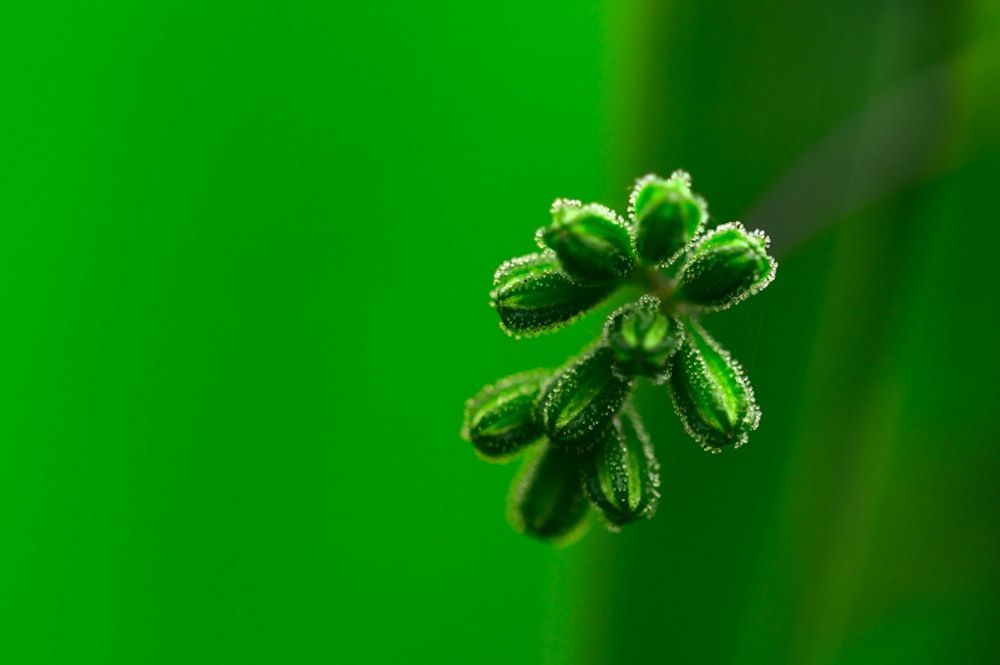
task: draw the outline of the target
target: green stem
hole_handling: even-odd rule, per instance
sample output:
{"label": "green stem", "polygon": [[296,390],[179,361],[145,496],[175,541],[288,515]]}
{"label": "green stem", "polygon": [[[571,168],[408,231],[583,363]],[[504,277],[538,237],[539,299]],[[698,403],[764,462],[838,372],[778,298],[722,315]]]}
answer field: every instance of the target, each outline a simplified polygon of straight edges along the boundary
{"label": "green stem", "polygon": [[690,310],[687,304],[674,298],[677,282],[673,279],[663,270],[654,266],[637,267],[631,278],[632,283],[644,293],[654,296],[660,300],[660,311],[667,316],[674,316],[678,314],[689,314]]}

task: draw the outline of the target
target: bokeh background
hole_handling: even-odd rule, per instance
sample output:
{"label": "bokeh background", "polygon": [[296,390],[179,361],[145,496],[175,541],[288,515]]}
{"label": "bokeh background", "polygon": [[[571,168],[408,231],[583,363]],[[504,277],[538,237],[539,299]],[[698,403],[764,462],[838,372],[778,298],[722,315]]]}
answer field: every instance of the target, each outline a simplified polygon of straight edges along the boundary
{"label": "bokeh background", "polygon": [[[620,0],[483,3],[98,1],[9,3],[0,11],[0,387],[0,663],[826,663],[1000,663],[1000,442],[996,194],[1000,171],[1000,3],[899,0],[665,2]],[[748,369],[765,415],[748,447],[712,457],[685,437],[661,388],[645,387],[637,395],[663,466],[663,497],[657,517],[614,536],[596,525],[580,544],[560,550],[513,533],[504,519],[504,495],[516,467],[485,464],[458,438],[463,402],[485,384],[521,369],[558,365],[600,330],[600,315],[551,336],[517,342],[503,335],[487,303],[492,271],[502,260],[533,250],[532,236],[556,196],[601,201],[622,210],[634,177],[686,168],[717,218],[768,229],[782,265],[770,289],[707,325]]]}

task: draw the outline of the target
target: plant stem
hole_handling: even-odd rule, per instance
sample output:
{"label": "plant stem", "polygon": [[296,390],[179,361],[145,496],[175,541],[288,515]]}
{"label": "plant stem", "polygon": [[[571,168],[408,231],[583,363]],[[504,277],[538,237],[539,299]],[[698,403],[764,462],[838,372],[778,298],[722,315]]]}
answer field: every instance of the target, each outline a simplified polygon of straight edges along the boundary
{"label": "plant stem", "polygon": [[633,283],[645,293],[657,297],[660,302],[660,311],[665,315],[670,316],[678,313],[684,304],[676,302],[673,297],[676,287],[676,281],[672,279],[662,270],[654,266],[639,267],[633,274],[632,279]]}

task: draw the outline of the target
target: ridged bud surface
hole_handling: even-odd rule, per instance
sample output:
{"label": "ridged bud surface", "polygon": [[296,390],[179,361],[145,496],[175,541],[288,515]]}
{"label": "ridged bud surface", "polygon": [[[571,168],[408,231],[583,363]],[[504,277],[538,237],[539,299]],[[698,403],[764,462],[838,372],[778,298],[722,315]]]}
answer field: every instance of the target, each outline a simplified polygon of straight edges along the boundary
{"label": "ridged bud surface", "polygon": [[610,424],[611,420],[620,409],[630,391],[631,382],[614,371],[615,353],[603,345],[559,369],[554,378],[545,385],[538,406],[538,417],[553,446],[581,451],[591,448],[596,436]]}
{"label": "ridged bud surface", "polygon": [[675,295],[678,299],[714,309],[725,309],[745,299],[766,287],[773,279],[777,265],[776,261],[767,254],[768,237],[760,231],[748,232],[738,221],[722,225],[707,234],[697,242],[680,276],[680,281]]}
{"label": "ridged bud surface", "polygon": [[581,469],[585,493],[611,527],[619,527],[639,519],[650,518],[655,512],[659,497],[659,466],[649,439],[636,413],[627,407],[621,415],[614,418],[609,434],[600,441],[592,455],[585,457]]}
{"label": "ridged bud surface", "polygon": [[616,367],[621,374],[636,375],[659,379],[665,378],[669,359],[679,348],[683,334],[680,326],[676,321],[664,315],[660,310],[660,299],[645,294],[637,303],[624,306],[609,317],[604,330],[605,343],[614,351],[616,358]]}
{"label": "ridged bud surface", "polygon": [[671,373],[668,383],[676,412],[681,419],[687,432],[707,450],[715,452],[726,446],[739,447],[747,441],[749,432],[757,428],[760,414],[751,386],[741,366],[694,321],[685,321],[685,338],[680,350],[671,360]]}
{"label": "ridged bud surface", "polygon": [[576,280],[586,283],[598,283],[612,281],[626,276],[634,269],[636,261],[630,234],[616,214],[604,206],[593,204],[581,206],[575,201],[558,200],[552,207],[552,224],[539,230],[537,236],[539,243],[555,252],[564,271]]}
{"label": "ridged bud surface", "polygon": [[490,459],[502,460],[543,435],[543,429],[535,418],[535,406],[543,384],[553,373],[549,370],[535,370],[517,374],[506,378],[493,385],[485,387],[474,397],[466,402],[465,415],[462,430],[462,437],[473,444],[482,455]]}
{"label": "ridged bud surface", "polygon": [[546,444],[541,446],[533,456],[526,460],[513,482],[508,502],[508,517],[515,529],[536,538],[567,544],[582,533],[586,515],[589,507],[582,488],[579,469],[579,459],[576,454],[562,451]]}
{"label": "ridged bud surface", "polygon": [[707,210],[704,200],[692,193],[690,189],[690,178],[685,172],[676,172],[668,180],[652,175],[646,176],[636,183],[631,196],[631,207],[634,223],[636,253],[645,264],[657,264],[670,260],[681,251],[699,231],[707,219]]}
{"label": "ridged bud surface", "polygon": [[492,303],[499,315],[503,329],[510,334],[517,336],[536,334],[553,330],[568,324],[599,303],[612,292],[614,285],[591,286],[579,284],[562,271],[554,254],[548,252],[541,254],[534,254],[510,260],[501,265],[494,275],[494,288],[491,293]]}

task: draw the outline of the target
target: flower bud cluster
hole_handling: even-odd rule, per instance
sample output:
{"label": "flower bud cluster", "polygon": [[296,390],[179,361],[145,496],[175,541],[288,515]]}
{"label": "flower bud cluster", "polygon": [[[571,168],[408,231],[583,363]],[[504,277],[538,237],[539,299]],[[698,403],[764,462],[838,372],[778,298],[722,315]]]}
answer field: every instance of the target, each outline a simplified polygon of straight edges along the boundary
{"label": "flower bud cluster", "polygon": [[691,191],[691,176],[679,171],[666,179],[651,174],[638,180],[632,191],[627,221],[601,204],[559,199],[551,207],[552,222],[535,233],[541,251],[507,261],[495,272],[491,303],[499,313],[501,328],[517,338],[553,331],[575,321],[627,285],[638,286],[647,293],[609,314],[600,339],[556,370],[537,370],[516,374],[485,388],[466,403],[462,435],[486,460],[507,461],[526,452],[526,460],[511,489],[508,511],[513,526],[526,534],[553,542],[570,542],[584,530],[590,510],[596,511],[611,530],[654,515],[659,497],[660,473],[653,446],[629,397],[641,377],[664,385],[687,434],[709,452],[742,446],[759,423],[760,411],[743,368],[700,324],[701,314],[729,308],[765,288],[773,280],[777,263],[767,252],[769,240],[761,231],[749,232],[737,221],[706,230],[709,218],[706,200]]}

